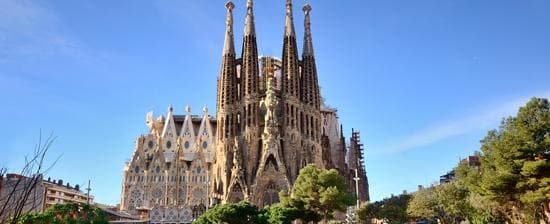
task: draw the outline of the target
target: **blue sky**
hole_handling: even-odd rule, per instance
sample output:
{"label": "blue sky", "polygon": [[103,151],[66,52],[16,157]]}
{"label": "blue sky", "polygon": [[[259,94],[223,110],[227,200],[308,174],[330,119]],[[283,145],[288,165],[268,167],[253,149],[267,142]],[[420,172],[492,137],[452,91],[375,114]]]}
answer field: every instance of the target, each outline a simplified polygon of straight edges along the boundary
{"label": "blue sky", "polygon": [[[352,127],[360,130],[367,152],[367,166],[372,198],[376,200],[437,181],[439,176],[453,167],[458,161],[479,148],[479,141],[488,130],[497,127],[502,117],[511,115],[532,96],[550,98],[550,2],[545,0],[514,1],[510,0],[388,0],[330,1],[310,0],[312,7],[312,31],[322,94],[330,105],[337,108],[348,137]],[[223,0],[151,1],[52,1],[0,0],[0,111],[1,137],[0,166],[7,166],[14,172],[21,166],[23,155],[31,152],[41,132],[58,136],[49,155],[50,161],[61,155],[60,160],[48,175],[75,184],[84,184],[90,178],[96,201],[111,204],[118,204],[123,166],[133,151],[135,137],[147,132],[144,121],[146,112],[166,113],[168,104],[173,104],[177,113],[182,114],[187,103],[196,114],[204,104],[215,109],[216,77],[219,71],[224,34],[225,10]],[[260,54],[280,56],[281,52],[284,20],[284,1],[256,1],[254,6]],[[235,0],[235,34],[237,51],[240,52],[246,0]],[[300,9],[305,1],[295,1],[295,23],[301,47],[303,15]]]}

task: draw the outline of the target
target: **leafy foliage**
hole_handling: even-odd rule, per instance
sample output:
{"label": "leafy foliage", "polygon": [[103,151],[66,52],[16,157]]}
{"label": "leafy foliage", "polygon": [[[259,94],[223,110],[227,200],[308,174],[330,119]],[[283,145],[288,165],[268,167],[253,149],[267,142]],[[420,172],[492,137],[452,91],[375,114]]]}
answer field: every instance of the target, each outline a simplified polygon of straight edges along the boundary
{"label": "leafy foliage", "polygon": [[[462,160],[455,169],[457,180],[456,184],[462,188],[465,189],[468,195],[464,203],[468,203],[470,207],[469,213],[463,217],[467,219],[472,223],[504,223],[505,221],[503,214],[502,206],[497,202],[481,195],[482,190],[481,185],[481,180],[482,176],[479,168],[469,166],[467,160]],[[483,155],[476,151],[475,157],[481,158]]]}
{"label": "leafy foliage", "polygon": [[48,224],[59,224],[63,223],[80,224],[107,224],[108,222],[102,210],[96,207],[85,204],[77,204],[71,203],[69,204],[57,204],[53,205],[47,209],[42,213],[31,213],[23,214],[17,221],[18,224],[33,224],[37,223]]}
{"label": "leafy foliage", "polygon": [[295,220],[296,220],[299,215],[299,211],[297,209],[284,207],[280,204],[275,204],[271,206],[263,209],[263,210],[259,211],[264,214],[265,219],[260,219],[266,221],[263,223],[276,224],[290,224]]}
{"label": "leafy foliage", "polygon": [[436,216],[437,212],[436,209],[438,202],[435,194],[433,188],[429,188],[425,189],[420,189],[413,194],[412,198],[409,203],[407,210],[407,212],[411,217],[419,219],[430,219]]}
{"label": "leafy foliage", "polygon": [[365,205],[359,209],[358,213],[359,219],[366,221],[372,219],[379,219],[391,224],[404,223],[408,221],[409,217],[407,213],[407,209],[411,196],[406,194],[402,194],[404,195],[395,196],[376,202]]}
{"label": "leafy foliage", "polygon": [[418,218],[426,218],[435,217],[444,223],[452,222],[458,217],[467,219],[472,223],[535,223],[540,219],[546,223],[550,222],[550,163],[548,159],[550,155],[550,106],[547,99],[533,98],[525,106],[520,108],[517,115],[503,120],[498,130],[489,131],[487,135],[481,142],[481,152],[476,154],[481,163],[481,167],[470,167],[467,161],[461,161],[455,170],[458,179],[455,183],[445,184],[415,193],[409,207],[409,214]]}
{"label": "leafy foliage", "polygon": [[476,156],[480,161],[480,166],[471,166],[467,160],[461,161],[455,169],[457,181],[419,190],[413,194],[409,203],[401,208],[405,208],[408,213],[403,216],[399,204],[392,198],[366,205],[360,209],[359,216],[362,220],[381,219],[390,223],[405,222],[407,215],[412,219],[418,219],[441,223],[455,223],[462,220],[467,220],[472,223],[550,223],[550,164],[548,160],[550,156],[550,105],[547,99],[533,98],[525,106],[520,108],[517,115],[503,120],[498,130],[489,131],[487,135],[481,142],[481,152],[476,152]]}
{"label": "leafy foliage", "polygon": [[256,223],[255,220],[258,216],[258,211],[257,207],[247,202],[238,202],[240,203],[228,204],[219,204],[210,209],[203,214],[196,220],[192,223],[199,224],[220,223],[237,224]]}
{"label": "leafy foliage", "polygon": [[412,217],[419,219],[437,219],[441,223],[454,223],[455,221],[459,221],[463,219],[473,212],[470,204],[468,200],[468,193],[467,189],[463,188],[456,182],[451,182],[431,187],[426,189],[422,189],[414,193],[407,209],[408,214]]}
{"label": "leafy foliage", "polygon": [[281,202],[283,207],[291,208],[299,211],[300,216],[298,218],[307,222],[313,221],[314,222],[320,221],[322,218],[326,220],[332,218],[334,211],[346,211],[347,207],[353,204],[353,199],[349,193],[345,182],[336,169],[327,170],[318,168],[314,165],[310,164],[300,170],[299,175],[296,180],[289,195],[284,192],[280,194]]}
{"label": "leafy foliage", "polygon": [[542,214],[550,212],[548,206],[550,202],[550,158],[550,105],[547,99],[533,98],[524,107],[520,108],[517,116],[505,119],[498,130],[490,131],[482,142],[481,181],[478,188],[474,188],[475,192],[489,199],[498,202],[507,218],[513,222],[522,223],[529,223],[544,217],[548,222],[549,217]]}

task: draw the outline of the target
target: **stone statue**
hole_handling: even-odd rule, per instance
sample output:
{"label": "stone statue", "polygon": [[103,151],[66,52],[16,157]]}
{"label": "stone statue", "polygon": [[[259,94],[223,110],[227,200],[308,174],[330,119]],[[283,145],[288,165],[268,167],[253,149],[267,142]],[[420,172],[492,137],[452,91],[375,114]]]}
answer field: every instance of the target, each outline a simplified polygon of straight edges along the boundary
{"label": "stone statue", "polygon": [[264,118],[266,127],[267,126],[272,126],[270,127],[276,126],[278,122],[276,114],[277,106],[278,108],[279,101],[276,95],[275,84],[275,80],[273,76],[269,74],[267,84],[266,96],[260,103],[260,107],[265,108],[266,110],[266,114]]}
{"label": "stone statue", "polygon": [[234,168],[241,170],[239,169],[243,169],[242,168],[240,165],[240,161],[242,161],[242,157],[240,148],[238,138],[235,138],[233,148],[233,164]]}
{"label": "stone statue", "polygon": [[159,116],[156,120],[153,118],[153,112],[151,111],[152,112],[148,112],[146,118],[146,124],[149,128],[152,134],[157,137],[160,137],[160,135],[164,126],[165,120],[163,116]]}

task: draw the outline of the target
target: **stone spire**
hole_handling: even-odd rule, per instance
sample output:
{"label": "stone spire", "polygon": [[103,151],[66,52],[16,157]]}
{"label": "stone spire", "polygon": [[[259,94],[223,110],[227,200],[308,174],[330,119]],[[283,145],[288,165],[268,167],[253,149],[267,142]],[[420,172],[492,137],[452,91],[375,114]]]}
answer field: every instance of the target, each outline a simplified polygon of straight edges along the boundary
{"label": "stone spire", "polygon": [[223,51],[223,55],[230,54],[235,55],[235,50],[233,36],[233,15],[232,10],[234,9],[235,5],[230,1],[225,5],[227,9],[226,30],[224,46]]}
{"label": "stone spire", "polygon": [[247,0],[247,13],[245,21],[243,43],[242,51],[241,76],[242,99],[243,107],[241,122],[243,124],[241,130],[245,130],[246,128],[257,127],[258,123],[259,109],[258,111],[259,103],[259,73],[258,52],[256,39],[253,9],[253,0]]}
{"label": "stone spire", "polygon": [[237,80],[236,61],[233,34],[233,18],[232,11],[235,6],[231,1],[226,4],[227,12],[225,42],[223,50],[221,71],[218,80],[218,90],[217,111],[218,121],[225,121],[228,123],[223,123],[217,126],[218,128],[218,135],[221,140],[235,133],[234,132],[235,125],[234,123],[236,119],[233,119],[231,107],[233,106],[238,99],[237,87]]}
{"label": "stone spire", "polygon": [[[216,153],[210,154],[216,156],[210,160],[215,162],[212,171],[212,180],[211,185],[212,193],[219,194],[226,192],[230,177],[226,174],[230,173],[231,161],[227,159],[231,157],[230,150],[231,141],[237,133],[239,125],[239,104],[240,96],[238,87],[237,66],[238,62],[235,52],[233,30],[233,10],[235,5],[230,1],[225,4],[227,10],[226,29],[220,75],[218,78],[218,82],[216,114],[217,125],[216,126],[216,140],[212,139],[210,133],[207,134],[209,140],[216,143],[216,148],[210,148],[212,144],[206,144],[209,151]],[[209,119],[206,110],[203,120]],[[212,127],[207,127],[206,121],[205,126],[210,132]],[[205,133],[200,133],[202,137]],[[201,151],[204,146],[199,148]]]}
{"label": "stone spire", "polygon": [[[300,66],[292,13],[292,0],[286,0],[286,13],[284,37],[281,68],[281,110],[282,118],[280,123],[282,139],[283,138],[289,141],[284,141],[282,147],[285,152],[281,161],[302,161],[301,156],[304,152],[301,142],[301,135],[296,136],[292,133],[300,132],[304,133],[303,122],[306,119],[302,116],[304,108],[301,101],[301,89]],[[289,179],[293,180],[299,171],[301,162],[287,162],[287,172]]]}
{"label": "stone spire", "polygon": [[292,0],[286,0],[286,8],[285,27],[285,36],[295,36],[294,24],[293,23],[292,4]]}
{"label": "stone spire", "polygon": [[310,5],[306,3],[303,8],[305,16],[304,21],[304,39],[302,57],[302,72],[301,95],[302,102],[316,109],[320,109],[320,91],[318,85],[318,80],[313,46],[311,32],[311,28],[310,13],[312,9]]}
{"label": "stone spire", "polygon": [[244,93],[243,94],[245,99],[250,99],[255,97],[258,92],[259,88],[259,75],[258,54],[256,38],[253,11],[253,0],[247,0],[247,13],[245,21],[242,54],[242,67],[241,73],[243,77],[243,82],[242,84]]}
{"label": "stone spire", "polygon": [[293,21],[292,10],[292,0],[286,0],[286,14],[285,29],[283,49],[282,68],[283,76],[283,94],[294,97],[298,98],[300,97],[299,88],[300,81],[299,72],[299,61],[295,34]]}
{"label": "stone spire", "polygon": [[245,24],[244,35],[251,35],[255,36],[255,28],[253,10],[253,0],[247,0],[247,13],[245,21]]}
{"label": "stone spire", "polygon": [[311,32],[310,11],[311,13],[312,7],[307,3],[306,3],[303,8],[304,14],[305,14],[304,25],[304,41],[303,52],[303,56],[312,56],[314,55],[312,39]]}

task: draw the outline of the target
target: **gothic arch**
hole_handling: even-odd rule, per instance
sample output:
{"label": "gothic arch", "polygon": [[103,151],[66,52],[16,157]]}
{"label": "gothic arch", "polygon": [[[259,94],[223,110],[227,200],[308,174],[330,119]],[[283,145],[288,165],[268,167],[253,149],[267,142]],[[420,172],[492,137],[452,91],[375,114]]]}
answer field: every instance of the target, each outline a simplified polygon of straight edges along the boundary
{"label": "gothic arch", "polygon": [[233,203],[240,202],[240,201],[244,200],[244,196],[243,189],[239,183],[236,183],[231,189],[229,192],[228,202]]}
{"label": "gothic arch", "polygon": [[269,170],[269,169],[272,165],[273,167],[275,170],[275,171],[279,171],[278,164],[278,163],[274,156],[272,155],[271,155],[267,158],[266,163],[266,165],[265,170]]}
{"label": "gothic arch", "polygon": [[278,194],[281,189],[275,182],[275,181],[270,180],[266,185],[265,190],[262,197],[263,206],[271,205],[272,204],[277,203],[279,202],[279,198]]}

